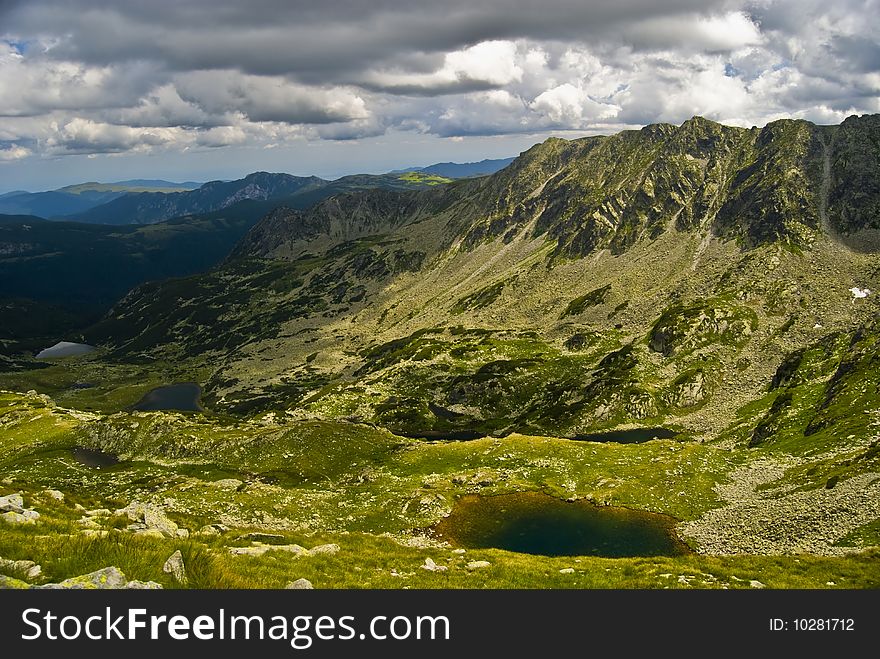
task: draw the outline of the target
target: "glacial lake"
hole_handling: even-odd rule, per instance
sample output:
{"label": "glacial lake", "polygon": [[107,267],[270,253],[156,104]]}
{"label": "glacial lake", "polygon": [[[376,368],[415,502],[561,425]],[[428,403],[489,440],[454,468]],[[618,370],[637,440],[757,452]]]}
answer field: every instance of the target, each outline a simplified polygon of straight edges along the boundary
{"label": "glacial lake", "polygon": [[668,428],[659,427],[654,428],[639,428],[615,430],[603,432],[591,433],[576,435],[570,438],[575,441],[608,442],[627,444],[632,444],[641,443],[658,439],[671,439],[681,434]]}
{"label": "glacial lake", "polygon": [[97,349],[93,346],[86,344],[61,341],[50,347],[43,350],[36,354],[36,359],[67,357],[91,353]]}
{"label": "glacial lake", "polygon": [[585,501],[567,502],[536,491],[492,496],[467,495],[457,501],[450,515],[439,522],[432,530],[435,536],[455,546],[471,548],[496,548],[521,553],[550,556],[575,556],[582,555],[606,557],[672,556],[689,553],[689,549],[674,533],[675,519],[665,515],[611,506],[598,506]]}
{"label": "glacial lake", "polygon": [[73,458],[78,462],[83,465],[95,468],[109,467],[119,463],[119,458],[115,455],[98,450],[81,447],[76,447],[71,450]]}
{"label": "glacial lake", "polygon": [[158,387],[145,394],[131,409],[138,411],[205,411],[199,402],[202,391],[201,387],[195,383],[179,383],[176,384]]}

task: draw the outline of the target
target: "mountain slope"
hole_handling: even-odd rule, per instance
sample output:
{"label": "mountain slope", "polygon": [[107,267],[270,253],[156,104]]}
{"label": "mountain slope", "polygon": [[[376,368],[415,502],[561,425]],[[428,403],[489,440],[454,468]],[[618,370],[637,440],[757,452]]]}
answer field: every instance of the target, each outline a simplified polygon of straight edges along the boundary
{"label": "mountain slope", "polygon": [[0,299],[14,306],[28,309],[27,313],[11,313],[5,315],[0,339],[15,339],[2,350],[8,353],[42,343],[48,338],[60,338],[97,320],[109,307],[132,287],[147,281],[185,275],[209,269],[222,260],[252,225],[272,207],[262,202],[244,201],[218,212],[143,226],[114,227],[70,222],[53,222],[30,216],[0,216]]}
{"label": "mountain slope", "polygon": [[[351,575],[349,559],[365,545],[378,548],[376,562],[400,583],[399,565],[419,566],[425,558],[403,560],[400,551],[451,552],[424,531],[454,516],[462,497],[522,493],[663,513],[699,557],[616,559],[622,571],[643,570],[645,588],[672,585],[666,574],[701,574],[707,588],[752,584],[877,584],[873,561],[880,536],[880,394],[876,388],[880,270],[874,245],[877,117],[858,117],[831,128],[788,120],[752,130],[725,127],[697,118],[678,126],[660,125],[612,136],[538,144],[495,175],[414,190],[351,190],[304,209],[276,208],[252,228],[223,263],[205,273],[137,286],[84,335],[99,351],[55,363],[27,360],[31,370],[0,374],[2,387],[41,395],[6,394],[10,453],[3,471],[38,491],[50,486],[116,501],[147,500],[165,506],[191,528],[217,520],[234,529],[208,541],[215,549],[229,537],[239,544],[256,529],[338,542],[347,561],[330,572]],[[205,413],[125,411],[153,386],[193,381],[203,384]],[[549,559],[493,549],[486,556],[499,574],[536,570],[528,583],[546,584]],[[83,446],[120,456],[118,467],[87,472],[70,460],[70,449]],[[774,582],[759,571],[771,563],[798,580]],[[39,420],[46,432],[28,434],[16,419]],[[585,558],[583,574],[608,574],[606,562],[592,566]],[[450,557],[448,575],[468,572]],[[828,563],[806,579],[819,554]],[[737,572],[722,576],[716,560]]]}
{"label": "mountain slope", "polygon": [[[113,343],[118,351],[170,351],[178,358],[216,350],[216,375],[209,384],[209,397],[217,407],[292,407],[300,414],[359,417],[409,434],[450,430],[576,434],[619,423],[680,423],[696,432],[718,432],[734,420],[737,407],[757,397],[783,355],[829,331],[854,328],[876,311],[875,297],[854,301],[848,288],[880,285],[871,252],[851,250],[823,229],[821,214],[856,241],[872,229],[872,197],[854,195],[837,172],[838,163],[852,163],[853,140],[836,137],[850,130],[875,135],[876,117],[852,118],[839,127],[820,127],[800,121],[777,121],[762,129],[729,128],[696,117],[679,127],[658,125],[609,137],[548,141],[522,154],[511,166],[492,176],[419,191],[372,190],[333,197],[305,211],[278,209],[244,236],[228,263],[214,274],[133,291],[91,334],[93,340]],[[832,180],[842,181],[834,194],[851,202],[834,204],[824,183],[825,143],[828,147]],[[316,382],[336,385],[316,391]]]}

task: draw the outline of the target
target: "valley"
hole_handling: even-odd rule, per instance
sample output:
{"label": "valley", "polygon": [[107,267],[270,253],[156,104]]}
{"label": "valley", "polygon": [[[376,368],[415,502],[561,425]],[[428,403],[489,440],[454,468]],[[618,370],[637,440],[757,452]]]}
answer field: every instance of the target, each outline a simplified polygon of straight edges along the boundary
{"label": "valley", "polygon": [[[22,509],[40,513],[20,523],[0,523],[0,557],[37,562],[53,581],[115,565],[129,578],[180,588],[185,583],[162,570],[164,558],[180,549],[191,587],[280,587],[302,577],[317,587],[876,588],[880,519],[880,398],[877,231],[880,116],[867,114],[830,127],[785,119],[754,129],[733,128],[696,117],[679,126],[657,124],[607,137],[547,140],[492,175],[405,188],[395,185],[343,190],[300,207],[280,205],[255,218],[212,265],[177,277],[132,283],[101,317],[69,334],[39,333],[40,339],[80,341],[98,348],[89,354],[41,360],[9,341],[0,375],[0,496],[22,494]],[[482,542],[465,533],[467,506],[489,516],[487,529],[508,513],[504,497],[523,509],[524,528],[565,527],[581,507],[631,519],[655,514],[674,551],[611,552],[598,545],[531,553],[506,542]],[[194,410],[135,409],[157,387],[201,386]],[[73,454],[85,449],[116,460],[86,465]],[[26,587],[26,575],[12,570],[4,583]]]}

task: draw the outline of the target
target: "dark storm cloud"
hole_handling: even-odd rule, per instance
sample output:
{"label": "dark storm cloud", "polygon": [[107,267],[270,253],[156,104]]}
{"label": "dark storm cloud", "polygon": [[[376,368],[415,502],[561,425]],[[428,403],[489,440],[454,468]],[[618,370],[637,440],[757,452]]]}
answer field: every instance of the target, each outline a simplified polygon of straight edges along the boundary
{"label": "dark storm cloud", "polygon": [[[35,35],[58,39],[51,55],[99,65],[129,60],[155,60],[174,70],[237,68],[252,74],[292,75],[306,81],[348,80],[375,64],[403,65],[413,53],[443,53],[487,40],[520,38],[578,40],[625,37],[632,45],[671,46],[687,42],[689,35],[673,28],[677,15],[724,9],[724,1],[683,0],[661,3],[649,0],[621,0],[597,3],[580,0],[528,1],[419,0],[372,2],[357,0],[328,0],[320,3],[265,0],[251,2],[203,1],[100,2],[87,0],[65,3],[30,0],[7,8],[3,23],[8,34]],[[668,29],[631,29],[634,23],[650,23],[651,18],[668,20]]]}
{"label": "dark storm cloud", "polygon": [[8,162],[38,154],[148,152],[234,145],[274,147],[292,140],[356,140],[392,129],[448,137],[609,130],[656,121],[679,122],[695,114],[743,125],[761,124],[784,115],[834,122],[853,112],[880,112],[880,0],[607,0],[479,0],[327,0],[323,2],[279,0],[167,0],[110,2],[101,0],[0,2],[0,158]]}

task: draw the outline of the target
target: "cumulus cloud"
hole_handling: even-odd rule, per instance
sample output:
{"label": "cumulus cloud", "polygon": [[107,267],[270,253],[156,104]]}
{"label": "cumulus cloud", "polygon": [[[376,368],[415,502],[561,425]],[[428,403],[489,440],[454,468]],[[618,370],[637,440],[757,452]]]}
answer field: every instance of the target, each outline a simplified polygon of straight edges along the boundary
{"label": "cumulus cloud", "polygon": [[612,105],[600,103],[592,99],[586,90],[569,83],[565,83],[543,92],[535,98],[530,107],[538,112],[547,116],[550,120],[559,125],[570,126],[581,126],[586,121],[611,118],[617,114],[620,108]]}
{"label": "cumulus cloud", "polygon": [[159,146],[175,142],[180,129],[174,128],[137,128],[96,122],[88,119],[75,118],[62,125],[51,124],[52,132],[44,142],[44,146],[50,154],[65,154],[117,153],[127,151],[143,151]]}
{"label": "cumulus cloud", "polygon": [[192,72],[176,76],[174,84],[179,98],[211,115],[240,114],[255,122],[269,121],[312,124],[328,123],[366,118],[369,114],[362,97],[346,89],[308,87],[290,82],[280,77],[244,75],[234,71],[219,70]]}
{"label": "cumulus cloud", "polygon": [[510,41],[485,41],[464,49],[454,51],[445,55],[443,65],[438,69],[430,72],[380,71],[368,74],[365,78],[365,84],[386,91],[408,94],[424,94],[428,95],[470,91],[503,86],[522,79],[523,71],[518,64],[516,44]]}
{"label": "cumulus cloud", "polygon": [[30,155],[31,151],[28,149],[19,145],[11,145],[4,148],[0,148],[0,162],[5,162],[18,160],[26,157]]}
{"label": "cumulus cloud", "polygon": [[295,141],[352,140],[381,135],[389,129],[447,137],[611,130],[658,121],[678,123],[695,114],[740,125],[757,125],[788,115],[833,123],[852,113],[880,112],[880,3],[876,0],[649,0],[512,2],[508,0],[388,0],[371,4],[356,0],[325,0],[321,3],[285,0],[170,0],[106,2],[102,0],[30,0],[0,4],[0,141],[3,160],[66,154],[177,151],[241,146],[272,147]]}

